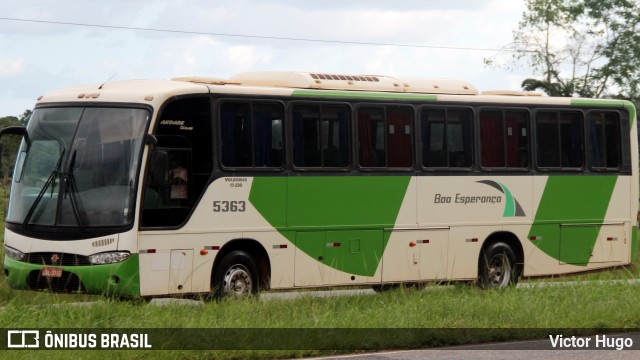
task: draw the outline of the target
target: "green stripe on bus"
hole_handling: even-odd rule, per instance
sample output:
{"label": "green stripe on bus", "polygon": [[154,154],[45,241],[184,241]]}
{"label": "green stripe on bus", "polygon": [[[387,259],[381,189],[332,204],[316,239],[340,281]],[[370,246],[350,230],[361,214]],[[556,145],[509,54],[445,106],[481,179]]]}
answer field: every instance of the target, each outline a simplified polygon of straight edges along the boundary
{"label": "green stripe on bus", "polygon": [[[305,253],[331,267],[354,275],[374,276],[391,233],[383,230],[394,226],[410,181],[411,176],[298,176],[296,177],[257,177],[253,179],[249,200],[262,216],[285,237]],[[281,215],[286,213],[286,219]]]}
{"label": "green stripe on bus", "polygon": [[629,114],[629,116],[631,127],[636,120],[636,111],[635,107],[632,102],[624,100],[606,99],[571,99],[571,105],[576,106],[604,107],[616,107],[625,108]]}
{"label": "green stripe on bus", "polygon": [[571,105],[576,106],[602,107],[624,107],[625,100],[607,99],[571,99]]}
{"label": "green stripe on bus", "polygon": [[427,94],[380,92],[367,92],[345,91],[323,90],[294,90],[291,96],[306,97],[315,97],[339,99],[349,100],[350,99],[379,100],[392,100],[415,101],[430,101],[432,102],[437,101],[437,95]]}
{"label": "green stripe on bus", "polygon": [[[529,232],[529,237],[536,246],[550,256],[564,263],[584,266],[588,264],[595,245],[600,227],[604,220],[618,176],[550,176],[547,182],[535,216],[534,223]],[[570,226],[573,224],[594,224],[582,226]]]}

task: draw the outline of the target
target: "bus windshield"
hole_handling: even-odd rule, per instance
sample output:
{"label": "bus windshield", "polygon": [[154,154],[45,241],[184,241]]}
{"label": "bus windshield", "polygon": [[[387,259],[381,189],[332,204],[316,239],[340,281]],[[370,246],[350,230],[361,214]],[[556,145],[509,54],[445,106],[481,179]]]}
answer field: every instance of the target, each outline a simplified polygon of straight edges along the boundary
{"label": "bus windshield", "polygon": [[20,224],[24,227],[33,226],[80,228],[122,226],[130,224],[133,219],[133,209],[136,191],[139,165],[145,132],[149,117],[148,111],[142,109],[98,107],[57,107],[35,109],[27,127],[27,131],[20,148],[14,171],[12,189],[7,218],[8,223]]}

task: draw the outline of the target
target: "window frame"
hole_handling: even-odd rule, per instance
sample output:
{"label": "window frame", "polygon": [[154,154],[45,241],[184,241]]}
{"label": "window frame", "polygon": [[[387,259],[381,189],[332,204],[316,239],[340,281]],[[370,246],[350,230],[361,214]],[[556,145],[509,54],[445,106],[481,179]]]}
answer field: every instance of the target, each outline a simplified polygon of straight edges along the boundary
{"label": "window frame", "polygon": [[[215,99],[214,110],[215,124],[213,128],[216,133],[215,139],[217,143],[215,160],[222,171],[227,172],[241,172],[248,173],[257,172],[274,173],[284,171],[288,163],[287,128],[287,104],[281,99],[258,98],[250,97],[244,98],[236,97],[223,97]],[[226,166],[223,161],[223,148],[224,144],[222,126],[222,106],[227,103],[236,103],[249,104],[252,115],[252,129],[251,133],[252,137],[252,166]],[[253,110],[254,104],[264,104],[278,105],[282,112],[281,127],[283,143],[282,144],[282,161],[280,166],[274,167],[261,167],[255,166],[255,151],[253,139],[254,134],[253,119]]]}
{"label": "window frame", "polygon": [[[412,103],[391,103],[359,102],[353,106],[353,119],[352,123],[354,127],[354,159],[356,168],[363,173],[378,172],[410,172],[415,170],[417,162],[416,149],[416,110]],[[384,118],[384,132],[385,158],[386,166],[362,166],[360,160],[361,159],[360,152],[360,120],[359,116],[362,108],[382,109]],[[410,111],[409,120],[410,132],[409,136],[411,141],[409,145],[409,149],[412,159],[412,164],[408,167],[392,167],[388,166],[389,160],[389,141],[387,132],[388,126],[387,116],[389,108],[406,109]]]}
{"label": "window frame", "polygon": [[[419,148],[415,148],[420,157],[419,162],[421,170],[427,172],[469,172],[473,171],[477,162],[476,159],[478,137],[476,133],[477,127],[475,119],[478,107],[476,106],[454,105],[422,105],[417,110],[417,125]],[[445,140],[446,142],[447,136],[448,110],[468,110],[470,117],[469,119],[471,127],[472,141],[469,146],[471,153],[471,164],[467,167],[456,167],[448,166],[444,167],[434,166],[425,166],[423,152],[425,145],[423,141],[422,126],[422,113],[427,110],[443,110],[445,113],[445,125],[443,131]],[[448,144],[446,145],[447,160],[449,160]],[[447,161],[449,166],[451,164]]]}
{"label": "window frame", "polygon": [[[586,148],[587,146],[585,126],[585,113],[584,109],[572,107],[563,108],[551,107],[547,108],[543,107],[533,108],[532,116],[533,130],[535,133],[535,141],[532,145],[533,153],[533,159],[535,159],[535,169],[540,172],[546,173],[553,172],[562,172],[577,173],[584,172],[587,167],[587,159]],[[562,162],[559,167],[540,166],[539,160],[538,137],[538,115],[541,113],[556,113],[556,121],[558,129],[560,125],[560,114],[565,113],[575,113],[580,115],[581,133],[579,138],[582,140],[582,165],[579,167],[574,167],[562,166]],[[562,146],[561,137],[559,139],[558,150],[561,150]],[[561,136],[560,132],[557,133]]]}
{"label": "window frame", "polygon": [[[534,157],[532,153],[532,142],[534,129],[532,125],[533,119],[532,108],[528,107],[506,106],[502,107],[496,106],[476,106],[477,114],[477,137],[476,137],[478,148],[478,163],[481,170],[485,172],[498,172],[502,171],[509,172],[530,172],[533,168]],[[506,166],[485,166],[482,161],[483,148],[482,139],[482,130],[481,115],[483,111],[498,112],[501,114],[502,135],[503,143],[502,141],[504,164]],[[508,155],[507,147],[508,148],[506,131],[507,127],[505,124],[507,112],[518,113],[522,113],[526,115],[525,121],[528,133],[526,146],[528,159],[528,165],[525,167],[509,167],[507,159]]]}
{"label": "window frame", "polygon": [[[319,101],[299,100],[292,100],[287,103],[286,114],[287,123],[285,135],[288,146],[288,150],[291,168],[294,172],[347,172],[353,170],[354,154],[354,108],[353,104],[346,102]],[[332,167],[320,166],[296,166],[295,161],[295,153],[294,134],[295,120],[293,115],[295,106],[307,106],[311,107],[316,106],[320,108],[321,116],[323,107],[344,107],[348,116],[347,123],[348,135],[347,133],[348,145],[347,143],[348,160],[345,166]]]}
{"label": "window frame", "polygon": [[[623,155],[624,140],[623,127],[622,123],[624,120],[619,111],[599,108],[585,110],[585,123],[588,129],[585,129],[586,143],[586,161],[590,170],[593,172],[604,173],[617,173],[622,171],[624,162]],[[602,113],[615,114],[617,121],[616,125],[617,129],[617,145],[618,167],[606,167],[594,166],[593,161],[592,151],[593,144],[591,136],[591,126],[593,121],[590,117],[591,114],[597,112]]]}

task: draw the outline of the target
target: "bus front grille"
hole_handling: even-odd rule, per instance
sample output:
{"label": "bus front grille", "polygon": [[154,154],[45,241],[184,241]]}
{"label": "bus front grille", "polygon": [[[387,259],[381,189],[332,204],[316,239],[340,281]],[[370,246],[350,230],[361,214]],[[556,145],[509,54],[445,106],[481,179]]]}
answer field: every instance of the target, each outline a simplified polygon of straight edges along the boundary
{"label": "bus front grille", "polygon": [[25,262],[41,265],[64,266],[82,266],[91,265],[88,257],[80,255],[64,253],[44,252],[38,252],[36,253],[28,253]]}

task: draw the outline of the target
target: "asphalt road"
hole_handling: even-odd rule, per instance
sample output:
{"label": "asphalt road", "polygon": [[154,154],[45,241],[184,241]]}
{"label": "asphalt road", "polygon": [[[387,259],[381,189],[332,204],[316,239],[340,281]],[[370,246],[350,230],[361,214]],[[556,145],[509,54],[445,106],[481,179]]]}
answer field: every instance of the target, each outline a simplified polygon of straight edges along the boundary
{"label": "asphalt road", "polygon": [[[593,360],[605,359],[610,360],[628,360],[640,358],[640,332],[632,332],[623,334],[609,335],[598,335],[600,340],[605,336],[609,339],[609,343],[614,348],[621,346],[624,342],[633,344],[630,349],[616,350],[603,350],[597,345],[595,336],[583,338],[573,342],[577,345],[581,343],[590,345],[577,349],[568,347],[561,350],[546,350],[552,347],[550,339],[540,340],[506,342],[433,349],[394,351],[312,358],[314,360],[326,359],[337,360],[415,360],[419,359],[442,360],[466,360],[470,359],[489,360],[554,360],[558,359]],[[604,345],[606,341],[598,343]]]}

